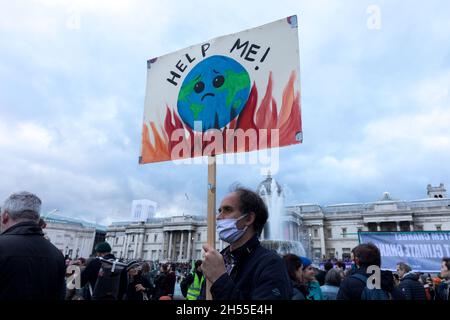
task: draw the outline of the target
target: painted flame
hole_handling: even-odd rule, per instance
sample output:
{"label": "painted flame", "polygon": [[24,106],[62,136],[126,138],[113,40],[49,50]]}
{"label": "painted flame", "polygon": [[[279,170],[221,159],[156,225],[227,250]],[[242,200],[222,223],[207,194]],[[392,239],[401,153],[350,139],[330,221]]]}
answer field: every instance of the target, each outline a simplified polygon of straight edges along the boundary
{"label": "painted flame", "polygon": [[[244,130],[255,129],[259,139],[259,129],[267,129],[269,147],[271,143],[271,129],[278,129],[279,140],[277,146],[284,146],[301,143],[295,136],[302,131],[300,96],[299,91],[295,92],[294,85],[296,78],[296,72],[292,71],[288,82],[283,91],[281,108],[278,113],[277,104],[272,95],[273,85],[272,73],[270,72],[265,94],[257,109],[258,93],[254,82],[245,107],[240,114],[221,130],[223,139],[223,152],[237,152],[258,150],[258,143],[246,143],[244,147],[239,148],[235,145],[230,148],[225,147],[227,133],[232,135],[233,130],[240,129]],[[158,129],[152,120],[149,124],[143,123],[142,140],[142,150],[140,160],[140,164],[186,158],[207,155],[205,148],[213,141],[211,130],[204,133],[195,132],[181,120],[177,112],[166,105],[166,114],[163,128]],[[170,141],[171,134],[178,129],[183,129],[189,137],[180,141]],[[184,154],[178,155],[173,158],[172,151],[179,143],[184,144],[186,150],[190,150],[190,154]],[[194,150],[194,141],[203,141],[201,150]],[[154,142],[150,138],[151,132]]]}

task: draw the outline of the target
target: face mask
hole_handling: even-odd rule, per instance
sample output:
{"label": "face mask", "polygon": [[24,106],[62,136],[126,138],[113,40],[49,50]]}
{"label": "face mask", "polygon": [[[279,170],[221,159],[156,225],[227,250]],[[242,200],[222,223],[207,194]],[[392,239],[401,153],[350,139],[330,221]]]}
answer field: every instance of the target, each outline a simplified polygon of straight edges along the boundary
{"label": "face mask", "polygon": [[245,217],[247,214],[244,215],[236,219],[225,219],[217,220],[216,223],[216,228],[220,239],[230,244],[234,243],[238,240],[243,236],[247,229],[247,225],[246,227],[242,229],[238,229],[236,225],[238,221]]}

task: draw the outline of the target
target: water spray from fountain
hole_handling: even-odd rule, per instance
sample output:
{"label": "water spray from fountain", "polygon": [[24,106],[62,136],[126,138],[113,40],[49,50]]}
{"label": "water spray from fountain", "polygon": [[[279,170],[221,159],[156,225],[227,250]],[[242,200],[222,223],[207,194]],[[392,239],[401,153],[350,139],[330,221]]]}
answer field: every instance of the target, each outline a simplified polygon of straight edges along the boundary
{"label": "water spray from fountain", "polygon": [[[305,256],[306,252],[301,242],[297,241],[294,236],[289,230],[289,225],[287,225],[284,203],[284,194],[282,188],[271,175],[270,170],[265,180],[258,186],[257,191],[264,201],[265,202],[269,212],[269,218],[264,228],[261,244],[266,248],[277,251],[278,254],[283,255],[289,253],[295,254],[301,256]],[[295,223],[297,231],[299,228]]]}

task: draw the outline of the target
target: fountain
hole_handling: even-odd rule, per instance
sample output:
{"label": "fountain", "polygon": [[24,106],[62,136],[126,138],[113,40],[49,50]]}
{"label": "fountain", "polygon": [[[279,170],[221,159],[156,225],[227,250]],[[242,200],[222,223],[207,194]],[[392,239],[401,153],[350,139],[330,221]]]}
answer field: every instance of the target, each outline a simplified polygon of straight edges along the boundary
{"label": "fountain", "polygon": [[284,255],[290,253],[300,256],[306,256],[306,252],[301,242],[296,240],[300,238],[298,233],[299,229],[296,223],[294,228],[294,222],[287,222],[284,205],[284,194],[282,188],[272,177],[269,170],[269,172],[265,180],[259,184],[257,191],[266,204],[269,212],[269,218],[264,228],[261,242],[262,246],[270,250],[274,250],[280,255]]}

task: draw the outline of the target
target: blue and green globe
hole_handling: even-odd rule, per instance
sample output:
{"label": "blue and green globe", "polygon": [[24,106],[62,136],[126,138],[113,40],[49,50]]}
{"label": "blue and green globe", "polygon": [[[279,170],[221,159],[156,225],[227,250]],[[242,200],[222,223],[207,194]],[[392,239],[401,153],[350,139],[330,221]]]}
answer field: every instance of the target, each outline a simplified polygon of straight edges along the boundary
{"label": "blue and green globe", "polygon": [[203,132],[211,128],[220,129],[224,127],[240,114],[244,108],[248,99],[250,91],[250,78],[248,73],[242,65],[233,59],[225,56],[216,55],[208,58],[197,64],[188,74],[183,82],[179,92],[177,106],[178,112],[182,119],[187,125],[195,131],[194,122],[201,121]]}

